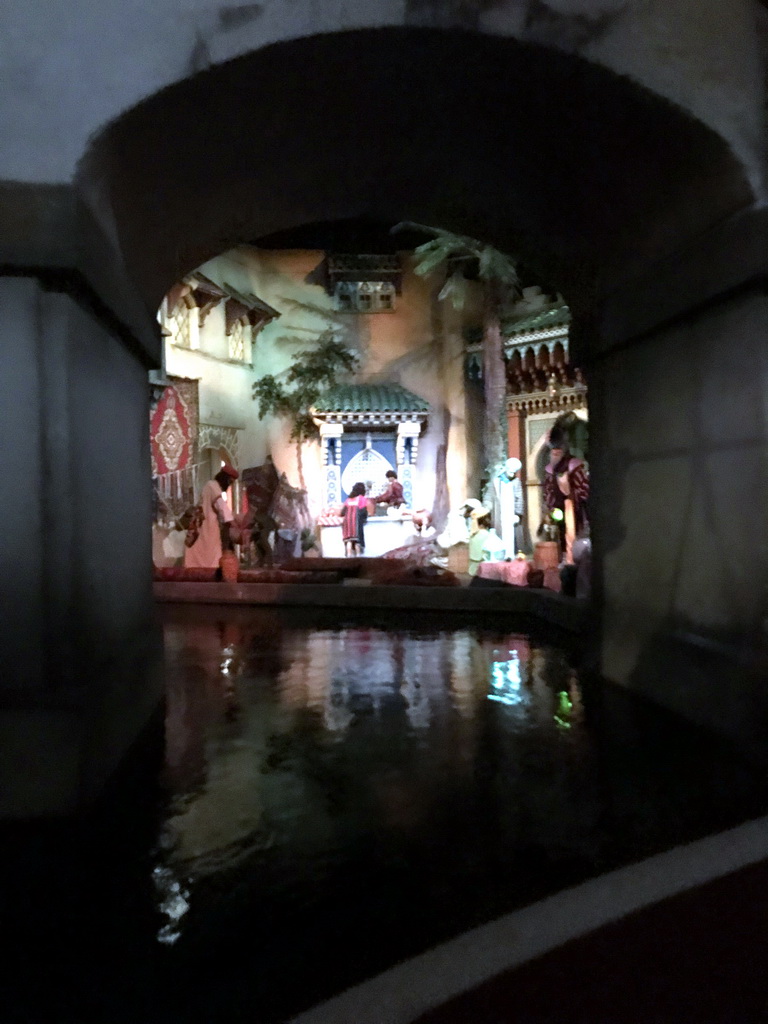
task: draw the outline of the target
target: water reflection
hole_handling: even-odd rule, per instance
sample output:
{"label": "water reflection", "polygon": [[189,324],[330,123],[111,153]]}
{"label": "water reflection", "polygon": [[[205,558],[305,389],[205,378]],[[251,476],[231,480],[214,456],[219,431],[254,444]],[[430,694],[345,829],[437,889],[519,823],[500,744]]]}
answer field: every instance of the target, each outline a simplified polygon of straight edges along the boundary
{"label": "water reflection", "polygon": [[341,625],[330,628],[298,628],[276,612],[250,610],[219,621],[206,617],[166,625],[168,668],[166,802],[155,854],[153,881],[161,920],[155,941],[185,955],[226,946],[228,959],[247,935],[249,954],[265,965],[264,993],[271,977],[300,970],[305,993],[326,994],[443,938],[609,867],[702,834],[734,813],[731,795],[745,780],[740,767],[713,755],[711,747],[666,726],[618,690],[585,703],[581,679],[564,652],[521,635],[480,629],[422,630]]}
{"label": "water reflection", "polygon": [[[245,624],[227,622],[193,630],[169,644],[177,665],[169,680],[167,726],[167,778],[169,807],[159,842],[163,863],[156,876],[162,912],[178,928],[199,880],[255,858],[277,845],[290,863],[299,847],[343,858],[343,843],[377,830],[416,833],[442,814],[450,793],[467,805],[485,801],[489,820],[497,820],[499,799],[519,808],[531,802],[530,788],[541,790],[540,779],[528,777],[534,760],[541,776],[542,752],[557,736],[559,728],[581,728],[579,683],[559,652],[532,648],[521,636],[492,637],[468,629],[430,634],[380,629],[285,630],[271,620]],[[493,749],[493,774],[500,780],[496,795],[481,788]],[[551,680],[568,677],[567,686],[559,691]],[[519,737],[507,751],[505,737]],[[488,719],[488,701],[497,707]],[[160,940],[170,941],[167,927]]]}
{"label": "water reflection", "polygon": [[[764,775],[747,767],[731,748],[621,690],[583,679],[562,650],[498,628],[430,629],[389,618],[387,628],[355,627],[324,615],[321,629],[303,626],[304,611],[165,607],[167,730],[162,792],[143,773],[116,791],[91,820],[54,830],[11,831],[5,917],[10,922],[12,969],[19,1019],[202,1024],[247,1018],[270,1024],[290,1019],[304,1008],[472,926],[606,870],[765,813],[768,800]],[[47,986],[39,986],[39,963],[51,966]]]}
{"label": "water reflection", "polygon": [[164,945],[174,945],[181,935],[181,920],[189,909],[189,892],[167,867],[156,866],[153,871],[152,876],[157,896],[158,908],[165,921],[157,933],[158,942]]}
{"label": "water reflection", "polygon": [[[445,682],[450,678],[458,694],[467,695],[472,689],[471,655],[466,649],[470,642],[468,635],[429,637],[407,636],[401,633],[390,634],[377,630],[342,630],[310,633],[305,636],[292,635],[290,650],[285,651],[287,663],[280,673],[278,682],[281,704],[292,709],[305,708],[317,713],[326,729],[340,742],[357,717],[367,715],[376,717],[399,710],[404,711],[410,730],[428,730],[434,709],[445,700]],[[472,703],[459,696],[463,714],[472,714]]]}
{"label": "water reflection", "polygon": [[492,688],[487,698],[511,706],[525,702],[530,695],[523,689],[522,671],[518,651],[509,651],[510,656],[508,660],[496,660],[491,664]]}

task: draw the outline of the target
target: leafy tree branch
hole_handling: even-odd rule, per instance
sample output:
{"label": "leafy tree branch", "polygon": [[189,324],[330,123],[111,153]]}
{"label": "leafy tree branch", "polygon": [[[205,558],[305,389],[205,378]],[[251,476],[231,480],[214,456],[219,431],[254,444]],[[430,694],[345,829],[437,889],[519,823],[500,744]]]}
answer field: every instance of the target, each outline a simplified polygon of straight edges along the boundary
{"label": "leafy tree branch", "polygon": [[347,376],[352,374],[359,364],[358,356],[338,340],[333,329],[328,329],[319,336],[313,346],[296,353],[290,367],[280,375],[265,374],[256,380],[252,388],[252,398],[259,402],[259,414],[261,418],[270,415],[286,417],[291,423],[291,439],[297,445],[297,457],[301,486],[304,487],[302,455],[302,446],[307,441],[319,437],[319,430],[313,419],[312,410],[321,394]]}

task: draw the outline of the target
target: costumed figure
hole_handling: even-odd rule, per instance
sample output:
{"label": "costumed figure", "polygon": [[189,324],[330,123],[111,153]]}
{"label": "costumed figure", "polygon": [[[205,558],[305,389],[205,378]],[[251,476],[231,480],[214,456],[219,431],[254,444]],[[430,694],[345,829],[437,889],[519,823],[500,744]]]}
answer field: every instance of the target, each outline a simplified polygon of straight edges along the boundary
{"label": "costumed figure", "polygon": [[523,521],[524,509],[523,485],[518,475],[523,465],[518,458],[509,458],[500,473],[495,476],[493,480],[500,520],[500,531],[508,552],[512,555],[517,552],[528,550],[530,546],[526,541]]}
{"label": "costumed figure", "polygon": [[278,522],[268,513],[260,512],[250,509],[243,518],[242,531],[242,544],[258,567],[273,566],[273,549],[269,539],[278,530]]}
{"label": "costumed figure", "polygon": [[238,479],[239,474],[231,465],[227,464],[203,488],[199,513],[194,517],[185,542],[184,564],[185,568],[219,568],[223,550],[231,547],[232,540],[230,532],[234,519],[234,515],[224,496],[232,481]]}
{"label": "costumed figure", "polygon": [[464,523],[465,535],[460,539],[467,542],[470,538],[477,530],[477,515],[489,512],[478,499],[471,498],[465,500],[459,511]]}
{"label": "costumed figure", "polygon": [[466,503],[448,513],[444,530],[437,536],[436,541],[440,548],[447,551],[456,544],[468,542],[469,536],[467,520],[465,515]]}
{"label": "costumed figure", "polygon": [[490,512],[481,506],[472,510],[471,517],[469,547],[469,576],[475,576],[481,562],[488,560],[487,556],[486,545],[490,535],[492,521]]}
{"label": "costumed figure", "polygon": [[563,515],[559,518],[560,541],[563,561],[567,564],[573,564],[573,543],[577,535],[587,525],[587,502],[589,495],[589,479],[585,463],[571,454],[567,432],[556,425],[552,430],[549,438],[550,460],[546,468],[543,486],[543,498],[545,506],[550,513],[557,509]]}
{"label": "costumed figure", "polygon": [[448,568],[448,553],[459,544],[468,544],[470,537],[470,518],[472,511],[481,507],[481,503],[476,499],[467,499],[448,513],[444,530],[434,538],[435,552],[429,563],[439,568]]}
{"label": "costumed figure", "polygon": [[366,496],[364,483],[358,481],[353,487],[343,507],[343,513],[342,534],[345,547],[345,553],[347,557],[364,554],[365,545],[363,528],[368,515],[368,500]]}
{"label": "costumed figure", "polygon": [[306,493],[304,489],[293,487],[288,481],[286,474],[282,472],[279,476],[271,507],[271,514],[277,525],[275,537],[275,555],[278,562],[299,556],[301,551],[301,533],[303,529],[311,528],[312,520],[308,510]]}
{"label": "costumed figure", "polygon": [[386,507],[386,514],[391,518],[400,519],[405,509],[404,488],[397,478],[397,474],[393,469],[386,472],[387,486],[386,490],[371,499],[373,505],[384,504]]}
{"label": "costumed figure", "polygon": [[241,476],[245,493],[244,496],[247,507],[241,518],[243,548],[251,564],[255,564],[260,567],[273,565],[273,538],[280,524],[272,510],[281,479],[270,455],[261,466],[244,469]]}

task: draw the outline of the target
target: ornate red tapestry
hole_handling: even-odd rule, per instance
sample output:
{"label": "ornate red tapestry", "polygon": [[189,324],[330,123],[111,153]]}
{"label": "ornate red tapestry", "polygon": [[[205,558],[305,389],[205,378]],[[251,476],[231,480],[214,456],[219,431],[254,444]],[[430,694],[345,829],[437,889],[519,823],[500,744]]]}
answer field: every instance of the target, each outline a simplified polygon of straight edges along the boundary
{"label": "ornate red tapestry", "polygon": [[166,387],[157,405],[150,413],[150,424],[152,471],[153,477],[182,469],[195,463],[197,455],[198,409],[198,381],[170,376],[171,385]]}

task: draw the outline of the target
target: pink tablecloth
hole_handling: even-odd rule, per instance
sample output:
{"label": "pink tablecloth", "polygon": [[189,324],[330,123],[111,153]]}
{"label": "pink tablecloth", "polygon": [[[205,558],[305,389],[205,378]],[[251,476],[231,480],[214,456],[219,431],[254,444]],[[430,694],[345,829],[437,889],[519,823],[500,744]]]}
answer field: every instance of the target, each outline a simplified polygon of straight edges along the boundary
{"label": "pink tablecloth", "polygon": [[[498,580],[508,584],[520,586],[527,586],[527,575],[532,563],[522,560],[515,560],[502,562],[482,562],[478,567],[477,575],[482,578]],[[561,588],[558,569],[545,569],[544,574],[544,588],[558,592]]]}
{"label": "pink tablecloth", "polygon": [[483,562],[478,565],[477,575],[483,578],[499,580],[509,584],[521,586],[527,586],[527,576],[529,568],[529,562],[521,560],[498,562]]}

